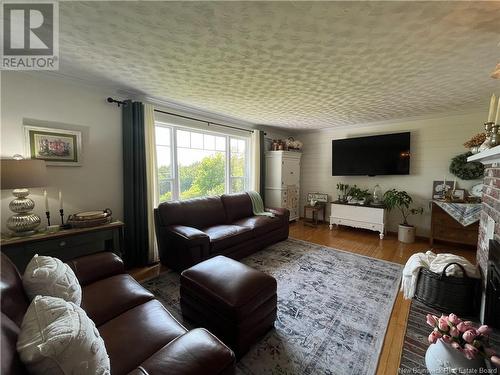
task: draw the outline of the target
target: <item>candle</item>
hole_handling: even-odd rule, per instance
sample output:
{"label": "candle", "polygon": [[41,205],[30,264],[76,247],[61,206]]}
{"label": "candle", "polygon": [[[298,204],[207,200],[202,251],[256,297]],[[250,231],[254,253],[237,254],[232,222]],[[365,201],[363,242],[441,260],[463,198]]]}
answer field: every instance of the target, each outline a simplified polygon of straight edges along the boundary
{"label": "candle", "polygon": [[456,190],[456,179],[454,179],[453,188],[453,190]]}
{"label": "candle", "polygon": [[490,101],[490,104],[488,118],[488,122],[493,122],[494,118],[494,114],[496,97],[495,94],[492,94]]}
{"label": "candle", "polygon": [[59,191],[59,206],[62,211],[63,208],[62,192],[60,189]]}
{"label": "candle", "polygon": [[47,192],[48,191],[44,190],[44,194],[45,206],[45,211],[48,212],[49,210],[48,199]]}
{"label": "candle", "polygon": [[500,124],[499,120],[500,116],[500,99],[499,97],[498,106],[497,104],[497,109],[495,121],[495,124]]}

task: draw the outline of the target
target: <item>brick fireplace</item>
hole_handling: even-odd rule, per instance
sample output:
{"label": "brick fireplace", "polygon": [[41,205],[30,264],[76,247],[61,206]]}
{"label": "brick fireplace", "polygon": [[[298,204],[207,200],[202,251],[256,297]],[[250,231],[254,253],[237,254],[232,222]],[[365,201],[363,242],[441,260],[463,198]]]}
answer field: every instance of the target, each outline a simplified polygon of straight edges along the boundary
{"label": "brick fireplace", "polygon": [[483,163],[485,167],[485,172],[482,202],[482,210],[480,219],[478,245],[477,248],[477,262],[480,267],[484,278],[481,314],[481,320],[488,322],[488,312],[484,310],[488,306],[486,288],[490,280],[493,276],[490,267],[493,256],[491,240],[500,241],[500,145],[479,154],[471,156],[468,161],[478,161]]}

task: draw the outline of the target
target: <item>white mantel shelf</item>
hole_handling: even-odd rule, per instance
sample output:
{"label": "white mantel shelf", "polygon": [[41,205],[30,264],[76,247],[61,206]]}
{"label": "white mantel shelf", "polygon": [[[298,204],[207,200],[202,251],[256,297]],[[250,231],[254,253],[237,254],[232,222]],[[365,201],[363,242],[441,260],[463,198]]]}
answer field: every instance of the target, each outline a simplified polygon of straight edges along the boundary
{"label": "white mantel shelf", "polygon": [[489,149],[488,149],[477,154],[470,156],[467,160],[468,162],[475,161],[480,162],[484,164],[487,164],[500,163],[500,145],[499,145]]}

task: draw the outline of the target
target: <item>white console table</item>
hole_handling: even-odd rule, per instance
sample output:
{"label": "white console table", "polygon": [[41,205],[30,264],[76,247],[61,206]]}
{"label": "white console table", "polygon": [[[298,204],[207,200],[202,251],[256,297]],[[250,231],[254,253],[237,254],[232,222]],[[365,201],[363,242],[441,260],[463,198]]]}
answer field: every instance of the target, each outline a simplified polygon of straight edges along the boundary
{"label": "white console table", "polygon": [[379,232],[380,239],[384,239],[386,220],[386,210],[382,207],[358,205],[355,204],[331,203],[331,210],[330,223],[329,227],[331,231],[334,225],[343,225],[358,228],[368,229]]}

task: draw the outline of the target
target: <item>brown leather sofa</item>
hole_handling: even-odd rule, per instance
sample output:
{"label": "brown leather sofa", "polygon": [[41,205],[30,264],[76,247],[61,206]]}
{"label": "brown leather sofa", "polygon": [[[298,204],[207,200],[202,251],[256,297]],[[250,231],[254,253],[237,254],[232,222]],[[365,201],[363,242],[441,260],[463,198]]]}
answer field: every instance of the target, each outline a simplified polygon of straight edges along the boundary
{"label": "brown leather sofa", "polygon": [[235,259],[240,259],[272,244],[287,239],[289,232],[289,210],[281,208],[265,210],[274,213],[276,217],[258,216],[253,215],[251,199],[247,193],[239,193],[219,196],[161,203],[155,210],[155,225],[160,257],[162,263],[172,269],[181,271],[209,258],[219,255],[223,255]]}
{"label": "brown leather sofa", "polygon": [[[176,321],[159,301],[124,271],[123,261],[113,253],[104,252],[82,257],[69,262],[82,286],[83,296],[81,306],[95,323],[103,339],[110,358],[112,375],[131,374],[135,375],[156,374],[233,374],[235,363],[234,353],[209,332],[203,329],[188,331]],[[0,282],[1,302],[1,375],[28,374],[17,354],[16,345],[21,323],[29,303],[24,291],[19,273],[7,257],[2,253]]]}

